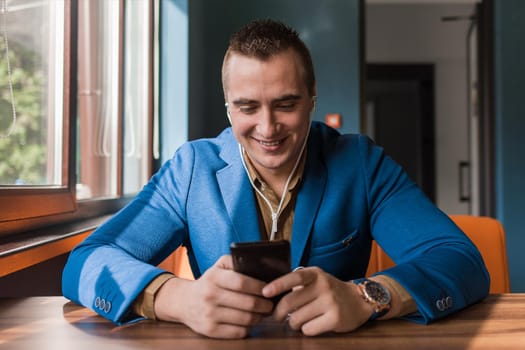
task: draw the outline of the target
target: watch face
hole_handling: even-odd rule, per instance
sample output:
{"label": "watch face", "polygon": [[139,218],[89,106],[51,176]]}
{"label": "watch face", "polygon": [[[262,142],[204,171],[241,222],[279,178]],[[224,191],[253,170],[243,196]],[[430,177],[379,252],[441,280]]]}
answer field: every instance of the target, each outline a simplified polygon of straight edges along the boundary
{"label": "watch face", "polygon": [[366,293],[369,297],[371,299],[378,303],[378,304],[385,305],[390,303],[391,299],[389,292],[389,291],[380,284],[374,281],[368,281],[365,285],[365,289]]}

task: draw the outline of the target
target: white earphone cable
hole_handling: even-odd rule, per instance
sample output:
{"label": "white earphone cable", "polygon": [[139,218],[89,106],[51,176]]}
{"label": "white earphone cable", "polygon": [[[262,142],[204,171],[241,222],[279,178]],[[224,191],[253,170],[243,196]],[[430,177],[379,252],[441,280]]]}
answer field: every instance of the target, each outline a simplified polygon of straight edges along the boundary
{"label": "white earphone cable", "polygon": [[285,196],[288,190],[289,184],[299,164],[305,149],[309,135],[311,126],[311,123],[309,123],[307,133],[300,152],[292,170],[288,177],[283,190],[278,208],[274,212],[272,205],[268,199],[255,185],[249,173],[244,157],[244,150],[241,144],[239,144],[239,150],[242,163],[251,184],[254,189],[263,199],[267,205],[271,212],[272,220],[272,226],[270,235],[269,240],[274,240],[278,229],[278,220],[282,210],[282,206],[284,202]]}

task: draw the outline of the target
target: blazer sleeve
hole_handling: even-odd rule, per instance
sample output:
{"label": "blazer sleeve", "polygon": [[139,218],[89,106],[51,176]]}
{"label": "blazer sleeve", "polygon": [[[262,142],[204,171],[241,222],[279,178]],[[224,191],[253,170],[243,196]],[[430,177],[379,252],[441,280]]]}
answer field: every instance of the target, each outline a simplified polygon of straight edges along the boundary
{"label": "blazer sleeve", "polygon": [[366,184],[372,236],[387,254],[396,262],[396,266],[379,273],[391,277],[403,286],[411,295],[417,304],[418,312],[405,318],[422,323],[427,323],[457,311],[486,297],[489,289],[489,275],[479,251],[468,237],[441,211],[428,199],[420,189],[396,163],[366,137],[361,137],[359,144]]}
{"label": "blazer sleeve", "polygon": [[94,232],[71,252],[63,272],[62,281],[62,288],[64,296],[77,303],[92,309],[101,315],[118,324],[142,319],[131,311],[131,305],[138,295],[155,277],[164,272],[156,266],[187,238],[187,227],[185,219],[186,198],[193,169],[193,151],[191,146],[183,146],[170,161],[166,162],[156,175],[152,178],[134,200]]}

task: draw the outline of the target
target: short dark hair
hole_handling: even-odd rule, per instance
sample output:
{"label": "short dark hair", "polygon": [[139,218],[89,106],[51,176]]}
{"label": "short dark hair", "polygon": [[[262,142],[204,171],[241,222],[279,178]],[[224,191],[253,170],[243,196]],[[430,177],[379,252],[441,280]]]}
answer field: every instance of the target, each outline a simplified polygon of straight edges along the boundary
{"label": "short dark hair", "polygon": [[231,36],[228,48],[224,58],[222,72],[222,78],[223,88],[226,89],[225,82],[225,67],[229,57],[233,53],[237,53],[246,56],[266,60],[272,56],[291,48],[297,52],[303,64],[306,85],[311,96],[315,95],[315,77],[313,64],[309,49],[300,38],[298,32],[281,22],[269,19],[251,21]]}

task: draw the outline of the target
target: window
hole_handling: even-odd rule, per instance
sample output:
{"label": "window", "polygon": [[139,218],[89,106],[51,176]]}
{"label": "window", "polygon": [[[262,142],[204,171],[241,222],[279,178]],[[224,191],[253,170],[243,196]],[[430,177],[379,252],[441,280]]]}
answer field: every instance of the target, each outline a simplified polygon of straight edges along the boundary
{"label": "window", "polygon": [[28,218],[73,211],[75,207],[71,182],[72,175],[67,166],[70,160],[70,147],[69,117],[72,109],[69,91],[71,87],[71,20],[70,7],[59,1],[13,1],[1,0],[1,11],[2,41],[0,50],[1,64],[0,68],[2,91],[0,106],[0,181],[1,187],[0,204],[0,223]]}
{"label": "window", "polygon": [[[0,165],[0,184],[10,186],[37,185],[44,186],[60,186],[65,183],[62,172],[64,134],[62,129],[64,112],[64,88],[68,88],[64,81],[66,72],[67,56],[65,45],[64,5],[57,2],[52,2],[45,4],[29,3],[1,0],[0,6],[1,28],[0,56],[1,64],[0,74],[2,90],[1,102],[2,106],[0,123],[0,151],[2,155],[2,161]],[[55,52],[52,57],[47,52]]]}
{"label": "window", "polygon": [[153,85],[154,80],[153,57],[153,3],[146,0],[0,0],[0,235],[9,234],[37,227],[100,214],[105,211],[113,211],[123,204],[122,198],[137,193],[153,172],[153,127],[155,120]]}

